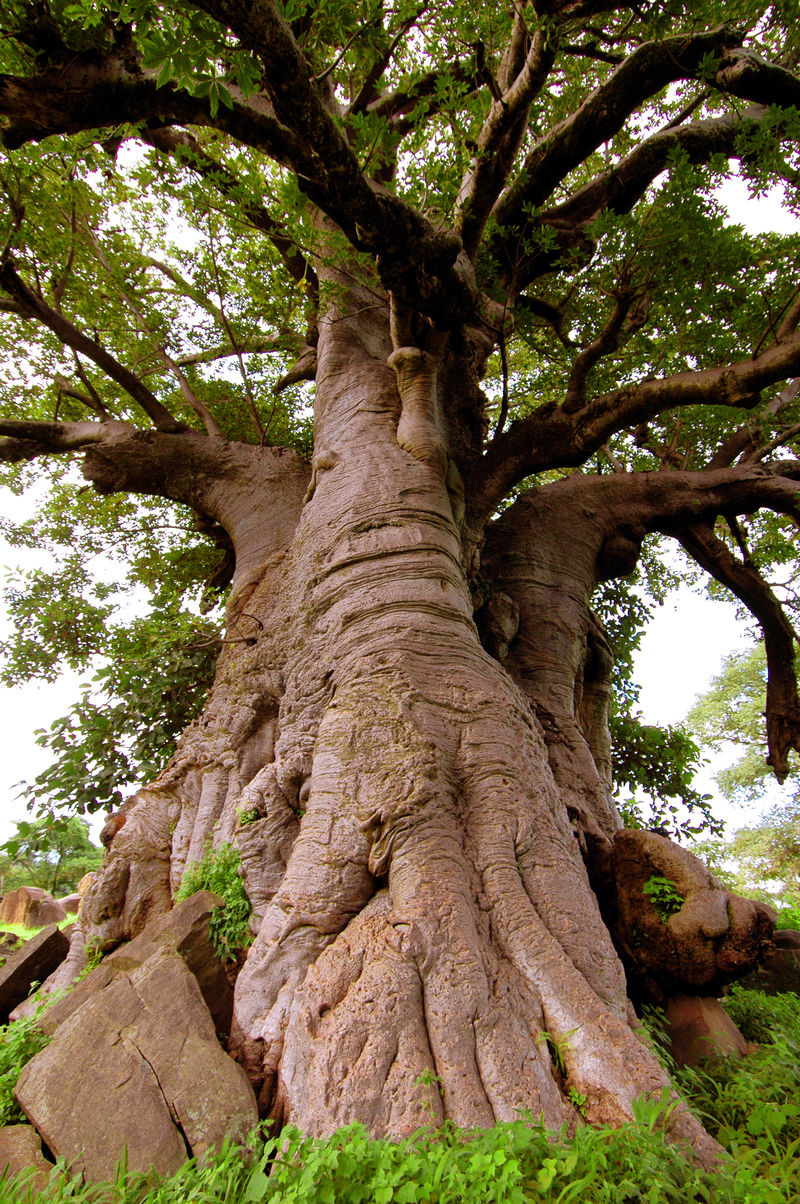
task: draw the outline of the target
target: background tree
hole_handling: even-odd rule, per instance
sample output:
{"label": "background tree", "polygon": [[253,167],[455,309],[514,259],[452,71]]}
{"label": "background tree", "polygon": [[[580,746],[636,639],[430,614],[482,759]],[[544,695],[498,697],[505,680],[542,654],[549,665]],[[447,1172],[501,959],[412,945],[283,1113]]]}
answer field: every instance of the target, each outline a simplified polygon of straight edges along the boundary
{"label": "background tree", "polygon": [[[767,667],[764,647],[758,643],[747,650],[729,655],[709,691],[697,701],[687,717],[687,725],[706,746],[719,751],[735,746],[740,756],[715,776],[722,793],[732,803],[759,803],[772,794],[769,770],[765,760]],[[800,925],[800,794],[795,780],[784,789],[784,798],[768,807],[758,822],[736,829],[729,839],[705,840],[700,847],[715,871],[740,892],[763,899],[778,909],[778,926],[796,928]],[[796,773],[796,753],[790,754],[790,766]]]}
{"label": "background tree", "polygon": [[[269,1115],[320,1132],[359,1118],[374,1132],[404,1133],[444,1116],[469,1127],[529,1111],[555,1126],[577,1119],[570,1099],[585,1096],[588,1119],[623,1120],[635,1095],[663,1089],[664,1075],[630,1028],[626,981],[611,936],[624,945],[617,894],[626,848],[674,863],[677,851],[660,837],[626,839],[611,792],[609,716],[613,648],[590,602],[597,586],[632,572],[648,533],[672,537],[752,611],[764,628],[769,668],[767,735],[771,767],[782,777],[800,735],[791,625],[752,549],[768,523],[772,558],[798,516],[798,238],[753,238],[726,223],[714,190],[736,163],[757,191],[776,179],[797,180],[798,24],[792,4],[609,5],[592,0],[505,5],[284,3],[10,0],[2,14],[3,219],[0,285],[5,350],[0,451],[18,490],[56,457],[74,458],[100,503],[56,468],[59,502],[44,523],[63,522],[75,585],[87,561],[69,526],[89,516],[112,538],[116,513],[148,523],[153,497],[188,508],[224,554],[214,585],[231,584],[210,698],[166,765],[106,826],[106,863],[84,904],[91,939],[110,946],[168,907],[187,864],[233,839],[259,931],[237,982],[233,1041]],[[728,901],[686,867],[684,932],[732,974],[763,931],[757,907]],[[52,633],[67,648],[113,625],[106,585],[73,615],[67,600]],[[698,1123],[679,1108],[670,1123],[707,1160],[715,1150]],[[689,921],[694,896],[711,897],[723,924],[713,938]],[[189,586],[181,554],[164,553],[152,573]]]}
{"label": "background tree", "polygon": [[103,852],[89,840],[87,824],[76,816],[51,822],[44,819],[33,822],[18,822],[13,836],[0,847],[0,877],[3,891],[7,892],[23,885],[40,887],[56,897],[73,893],[84,875],[100,867]]}

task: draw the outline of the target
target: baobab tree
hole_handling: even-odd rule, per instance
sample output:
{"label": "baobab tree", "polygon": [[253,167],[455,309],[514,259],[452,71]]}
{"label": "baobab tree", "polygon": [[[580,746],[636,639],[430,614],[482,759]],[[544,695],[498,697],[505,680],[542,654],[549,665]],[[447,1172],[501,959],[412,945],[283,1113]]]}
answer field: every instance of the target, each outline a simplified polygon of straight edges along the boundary
{"label": "baobab tree", "polygon": [[[620,820],[611,789],[608,712],[613,651],[591,604],[597,584],[631,573],[649,532],[672,537],[763,624],[770,666],[770,763],[780,776],[800,734],[791,624],[764,571],[799,514],[797,237],[754,239],[727,223],[714,190],[737,169],[758,189],[781,177],[796,187],[800,40],[787,4],[608,5],[596,0],[482,5],[254,0],[8,2],[2,15],[2,318],[8,362],[0,455],[14,473],[71,456],[97,494],[162,498],[183,504],[224,551],[230,579],[225,632],[208,701],[167,765],[108,822],[106,863],[83,906],[90,940],[110,947],[168,908],[183,871],[211,844],[236,843],[258,931],[237,981],[233,1045],[258,1087],[264,1111],[318,1133],[358,1118],[375,1133],[405,1134],[432,1117],[478,1127],[528,1111],[556,1126],[573,1117],[577,1092],[589,1120],[623,1121],[635,1096],[663,1089],[664,1074],[634,1032],[613,914]],[[716,944],[761,922],[744,904],[724,907]],[[714,1150],[697,1121],[678,1110],[670,1123],[705,1158]]]}

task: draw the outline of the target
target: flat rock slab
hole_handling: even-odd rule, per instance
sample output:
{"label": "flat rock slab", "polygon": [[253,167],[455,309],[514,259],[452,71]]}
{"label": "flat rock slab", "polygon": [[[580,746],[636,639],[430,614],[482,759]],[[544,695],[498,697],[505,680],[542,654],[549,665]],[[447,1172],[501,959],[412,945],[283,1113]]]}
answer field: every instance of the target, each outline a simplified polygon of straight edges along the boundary
{"label": "flat rock slab", "polygon": [[116,972],[106,986],[57,1027],[51,1044],[24,1066],[15,1091],[18,1102],[54,1155],[64,1157],[71,1170],[94,1182],[111,1180],[125,1149],[130,1171],[166,1175],[178,1169],[190,1154],[198,1156],[220,1145],[226,1136],[242,1142],[258,1120],[253,1091],[242,1069],[222,1050],[196,980],[178,953],[161,949],[130,973]]}
{"label": "flat rock slab", "polygon": [[32,1125],[17,1124],[0,1128],[0,1179],[5,1174],[11,1176],[27,1171],[31,1172],[30,1185],[35,1191],[44,1191],[54,1164],[47,1161],[42,1152],[41,1140]]}
{"label": "flat rock slab", "polygon": [[54,924],[38,933],[15,952],[9,955],[0,969],[0,1023],[6,1022],[10,1012],[30,994],[34,982],[41,982],[50,975],[65,958],[69,950],[69,938]]}
{"label": "flat rock slab", "polygon": [[42,1030],[50,1034],[98,992],[105,989],[118,974],[128,973],[142,966],[154,954],[165,951],[177,952],[196,979],[219,1034],[227,1036],[230,1029],[233,994],[221,960],[213,948],[209,935],[209,919],[214,908],[222,904],[222,900],[212,892],[200,890],[168,913],[153,920],[139,936],[107,955],[99,966],[74,987],[67,996],[55,1003],[39,1021]]}

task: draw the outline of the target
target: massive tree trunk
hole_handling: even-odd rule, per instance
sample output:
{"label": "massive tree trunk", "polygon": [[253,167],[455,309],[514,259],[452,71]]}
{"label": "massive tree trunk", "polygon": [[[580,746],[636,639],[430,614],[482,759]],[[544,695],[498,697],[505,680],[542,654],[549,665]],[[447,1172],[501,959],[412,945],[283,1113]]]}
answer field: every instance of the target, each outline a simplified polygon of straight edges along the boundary
{"label": "massive tree trunk", "polygon": [[[185,867],[209,845],[236,843],[258,932],[237,981],[232,1046],[255,1081],[264,1113],[319,1135],[356,1119],[376,1134],[399,1136],[446,1117],[463,1126],[483,1126],[529,1113],[553,1127],[578,1122],[577,1099],[589,1121],[622,1122],[637,1095],[661,1092],[668,1081],[632,1026],[624,973],[593,888],[607,880],[612,842],[620,824],[610,793],[606,716],[609,652],[588,605],[597,577],[629,569],[640,528],[619,535],[610,512],[596,514],[577,487],[546,504],[518,503],[489,532],[475,624],[474,545],[464,539],[462,472],[468,472],[478,345],[452,337],[425,351],[403,340],[403,323],[372,292],[350,293],[348,310],[332,310],[320,326],[312,471],[294,454],[197,437],[197,456],[172,456],[169,433],[132,438],[122,429],[117,448],[87,455],[86,472],[99,489],[170,490],[224,526],[234,543],[237,564],[216,680],[203,717],[188,730],[170,766],[110,824],[107,861],[83,908],[92,939],[106,946],[136,933],[153,913],[167,909]],[[671,1129],[708,1161],[716,1148],[693,1117],[678,1109]]]}

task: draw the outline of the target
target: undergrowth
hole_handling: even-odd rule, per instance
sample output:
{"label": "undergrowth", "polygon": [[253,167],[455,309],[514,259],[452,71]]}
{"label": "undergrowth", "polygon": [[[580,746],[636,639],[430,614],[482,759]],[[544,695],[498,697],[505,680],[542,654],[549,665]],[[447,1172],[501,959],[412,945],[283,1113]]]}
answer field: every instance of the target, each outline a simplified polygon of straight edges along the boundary
{"label": "undergrowth", "polygon": [[582,1127],[572,1139],[547,1133],[542,1125],[520,1121],[477,1132],[463,1132],[448,1123],[398,1143],[372,1139],[356,1124],[325,1140],[306,1138],[291,1128],[272,1138],[253,1137],[248,1152],[229,1147],[200,1167],[192,1160],[173,1176],[154,1181],[120,1172],[114,1185],[83,1186],[55,1168],[48,1188],[37,1195],[23,1176],[0,1184],[0,1204],[185,1204],[336,1204],[794,1204],[800,1197],[800,1103],[800,1004],[796,996],[767,997],[758,992],[735,989],[724,1003],[749,1040],[759,1040],[760,1048],[743,1060],[716,1060],[699,1069],[674,1071],[681,1094],[731,1155],[714,1173],[701,1170],[665,1141],[662,1130],[665,1113],[675,1105],[666,1098],[635,1103],[635,1121],[619,1129]]}
{"label": "undergrowth", "polygon": [[249,945],[253,939],[248,926],[252,908],[239,872],[240,858],[237,850],[228,843],[215,850],[209,847],[200,861],[191,863],[187,866],[175,897],[176,902],[183,901],[199,890],[209,890],[222,897],[223,905],[213,910],[209,923],[209,934],[216,952],[223,957],[232,957],[240,949]]}
{"label": "undergrowth", "polygon": [[22,1067],[47,1044],[49,1040],[36,1025],[34,1018],[23,1018],[0,1026],[0,1126],[23,1123],[26,1119],[14,1098],[13,1092]]}

